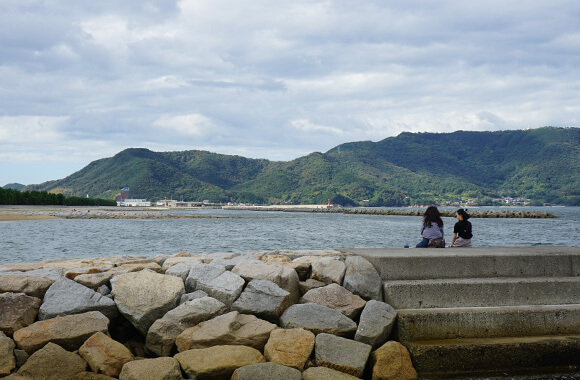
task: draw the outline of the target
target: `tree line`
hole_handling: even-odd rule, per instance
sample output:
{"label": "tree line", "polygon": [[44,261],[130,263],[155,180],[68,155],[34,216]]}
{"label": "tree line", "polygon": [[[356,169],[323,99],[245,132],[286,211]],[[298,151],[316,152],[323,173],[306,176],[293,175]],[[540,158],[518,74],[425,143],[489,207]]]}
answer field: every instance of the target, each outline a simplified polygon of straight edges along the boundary
{"label": "tree line", "polygon": [[95,198],[89,198],[70,196],[66,196],[62,194],[49,193],[45,191],[21,191],[13,189],[6,189],[0,188],[0,204],[5,205],[52,205],[75,206],[116,206],[116,200]]}

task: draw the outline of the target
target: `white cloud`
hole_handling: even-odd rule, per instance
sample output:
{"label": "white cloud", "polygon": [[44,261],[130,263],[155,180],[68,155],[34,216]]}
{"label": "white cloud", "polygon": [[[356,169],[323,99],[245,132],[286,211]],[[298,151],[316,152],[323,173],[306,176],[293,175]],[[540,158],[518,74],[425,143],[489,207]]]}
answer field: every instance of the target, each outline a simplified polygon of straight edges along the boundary
{"label": "white cloud", "polygon": [[[485,3],[458,1],[385,2],[374,0],[356,4],[340,0],[300,0],[283,3],[253,0],[238,3],[224,0],[126,1],[71,2],[67,0],[3,0],[0,6],[0,161],[75,161],[111,156],[124,148],[136,146],[167,150],[200,149],[274,159],[290,159],[314,151],[324,151],[344,142],[365,139],[378,140],[406,131],[496,130],[551,125],[578,126],[580,115],[580,68],[578,16],[580,4],[575,0],[528,1],[524,7],[516,0],[495,0]],[[76,148],[91,154],[78,155]]]}

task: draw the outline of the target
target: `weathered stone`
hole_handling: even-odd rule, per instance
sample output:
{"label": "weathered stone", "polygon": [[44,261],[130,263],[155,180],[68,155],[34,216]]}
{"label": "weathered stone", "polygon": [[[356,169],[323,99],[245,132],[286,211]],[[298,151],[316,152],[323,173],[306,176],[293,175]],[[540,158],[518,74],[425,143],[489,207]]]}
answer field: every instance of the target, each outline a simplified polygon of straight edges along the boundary
{"label": "weathered stone", "polygon": [[336,259],[332,257],[324,257],[312,263],[311,274],[311,278],[321,281],[327,284],[334,283],[342,285],[346,269],[345,263],[343,261]]}
{"label": "weathered stone", "polygon": [[295,270],[299,277],[300,281],[304,281],[307,279],[310,272],[311,266],[310,262],[304,262],[292,261],[289,256],[283,255],[275,255],[272,254],[268,255],[264,255],[261,260],[267,263],[280,265]]}
{"label": "weathered stone", "polygon": [[371,345],[375,349],[384,344],[388,339],[396,319],[397,313],[391,306],[383,302],[374,300],[370,300],[366,304],[361,314],[357,330],[355,334],[354,340]]}
{"label": "weathered stone", "polygon": [[100,287],[104,285],[108,285],[111,278],[119,273],[111,271],[112,272],[106,272],[86,274],[82,274],[75,277],[74,280],[80,284],[88,288],[95,290]]}
{"label": "weathered stone", "polygon": [[115,380],[115,378],[101,374],[97,374],[92,372],[82,372],[78,374],[71,380]]}
{"label": "weathered stone", "polygon": [[223,302],[229,307],[239,296],[243,289],[245,282],[240,276],[228,271],[222,265],[206,264],[201,264],[191,268],[186,281],[186,288],[188,292],[199,290],[206,292],[209,296],[213,297]]}
{"label": "weathered stone", "polygon": [[8,337],[2,332],[0,330],[0,377],[10,374],[12,370],[16,368],[16,359],[14,355],[14,351],[15,345],[14,341]]}
{"label": "weathered stone", "polygon": [[287,309],[281,316],[279,325],[284,328],[297,328],[301,327],[314,333],[315,335],[321,333],[327,333],[349,338],[353,336],[357,327],[356,323],[337,310],[325,306],[312,303],[306,304],[296,304]]}
{"label": "weathered stone", "polygon": [[264,356],[270,362],[276,363],[302,371],[306,363],[310,357],[314,348],[315,336],[312,332],[301,328],[293,329],[277,329],[272,331],[268,341],[264,348]]}
{"label": "weathered stone", "polygon": [[260,319],[252,315],[241,314],[236,311],[231,312],[201,323],[194,327],[189,328],[183,331],[176,339],[176,344],[179,352],[194,349],[205,348],[218,345],[243,345],[255,348],[262,351],[270,335],[271,331],[277,328],[276,325]]}
{"label": "weathered stone", "polygon": [[361,297],[353,294],[338,284],[333,283],[324,287],[316,288],[311,290],[304,295],[302,299],[303,302],[311,302],[332,308],[339,311],[349,318],[353,320],[357,318],[364,307],[366,303]]}
{"label": "weathered stone", "polygon": [[185,329],[196,326],[200,323],[221,315],[227,312],[227,308],[225,304],[211,297],[204,297],[187,302],[168,312],[164,316],[153,323],[148,332],[146,339],[146,346],[149,351],[159,356],[172,356],[176,351],[175,340]]}
{"label": "weathered stone", "polygon": [[215,346],[203,349],[193,349],[176,354],[175,357],[179,362],[182,369],[189,378],[200,380],[229,380],[236,369],[248,365],[259,363],[264,363],[265,359],[259,351],[251,347],[235,345],[226,345],[224,346]]}
{"label": "weathered stone", "polygon": [[74,281],[67,278],[63,278],[53,283],[46,293],[42,304],[38,313],[38,319],[43,320],[50,319],[59,316],[63,316],[82,313],[90,311],[98,311],[110,319],[114,319],[118,313],[117,307],[114,301]]}
{"label": "weathered stone", "polygon": [[57,268],[40,268],[36,269],[23,271],[1,272],[0,271],[0,275],[12,275],[32,277],[36,277],[49,279],[55,281],[63,277],[64,273],[63,269]]}
{"label": "weathered stone", "polygon": [[179,256],[171,257],[165,260],[164,261],[162,265],[162,270],[166,272],[170,268],[175,265],[181,263],[203,263],[203,257],[199,257],[193,256],[189,255],[191,256]]}
{"label": "weathered stone", "polygon": [[13,335],[14,331],[32,324],[35,320],[42,301],[38,298],[29,296],[23,293],[0,293],[0,331],[5,333],[9,336]]}
{"label": "weathered stone", "polygon": [[199,260],[189,260],[185,261],[179,262],[174,265],[170,266],[165,272],[166,275],[169,275],[179,277],[185,282],[188,276],[191,269],[201,265],[206,265]]}
{"label": "weathered stone", "polygon": [[232,305],[231,310],[239,311],[241,313],[252,314],[262,319],[269,321],[276,324],[280,316],[286,309],[292,305],[292,299],[290,293],[282,289],[276,284],[267,280],[251,280],[238,299]]}
{"label": "weathered stone", "polygon": [[274,264],[256,263],[240,263],[233,268],[232,272],[237,274],[244,278],[248,282],[255,279],[268,280],[273,282],[291,294],[292,302],[297,302],[299,298],[299,277],[295,270]]}
{"label": "weathered stone", "polygon": [[123,263],[118,266],[121,268],[131,272],[136,272],[147,269],[159,273],[163,273],[164,271],[158,263],[149,261],[143,262],[133,262]]}
{"label": "weathered stone", "polygon": [[114,340],[105,334],[98,332],[91,336],[79,349],[80,356],[84,358],[95,373],[101,373],[109,376],[116,377],[119,375],[124,364],[134,360],[134,358],[130,351],[122,344]]}
{"label": "weathered stone", "polygon": [[295,380],[302,380],[302,376],[300,371],[296,369],[273,363],[258,363],[241,367],[235,370],[230,380],[270,380],[274,379]]}
{"label": "weathered stone", "polygon": [[26,361],[27,361],[30,356],[27,352],[21,349],[14,349],[14,355],[16,359],[16,363],[17,367],[22,367]]}
{"label": "weathered stone", "polygon": [[417,380],[417,373],[412,364],[410,355],[407,349],[401,344],[395,341],[389,341],[375,351],[371,353],[370,359],[370,363],[372,370],[372,380]]}
{"label": "weathered stone", "polygon": [[14,340],[19,348],[24,350],[29,353],[37,351],[49,342],[55,343],[70,351],[77,350],[84,342],[84,341],[97,332],[102,332],[106,334],[108,330],[109,319],[99,312],[94,311],[85,313],[62,317],[58,317],[48,320],[36,322],[25,328],[15,331],[14,336]]}
{"label": "weathered stone", "polygon": [[91,274],[104,272],[114,267],[111,265],[106,265],[108,266],[103,266],[99,267],[91,266],[66,270],[64,274],[64,277],[73,280],[78,276],[84,274]]}
{"label": "weathered stone", "polygon": [[367,260],[360,256],[350,256],[345,259],[346,270],[343,282],[343,287],[366,300],[374,299],[374,300],[382,301],[382,281],[375,267]]}
{"label": "weathered stone", "polygon": [[197,299],[210,296],[205,292],[200,290],[191,293],[187,293],[182,295],[180,300],[180,304]]}
{"label": "weathered stone", "polygon": [[211,260],[211,264],[225,266],[226,270],[230,271],[237,265],[241,263],[260,263],[259,257],[257,257],[250,255],[239,255],[229,258],[219,258]]}
{"label": "weathered stone", "polygon": [[48,288],[52,285],[55,280],[40,277],[36,277],[21,275],[0,275],[0,293],[12,292],[13,293],[24,293],[29,296],[36,297],[42,299]]}
{"label": "weathered stone", "polygon": [[322,366],[338,370],[345,373],[358,377],[362,377],[367,361],[371,352],[372,347],[369,345],[340,337],[331,334],[321,333],[316,336],[315,345],[315,359],[317,366]]}
{"label": "weathered stone", "polygon": [[68,351],[58,345],[51,343],[47,343],[44,347],[33,354],[24,365],[17,372],[19,375],[26,376],[36,380],[56,380],[69,379],[80,373],[85,371],[87,364],[79,355]]}
{"label": "weathered stone", "polygon": [[164,357],[159,358],[138,360],[136,360],[125,364],[119,376],[119,380],[156,380],[160,379],[167,380],[183,380],[179,363],[176,358]]}
{"label": "weathered stone", "polygon": [[155,320],[159,319],[168,311],[176,307],[179,300],[184,291],[184,285],[182,280],[178,277],[162,275],[157,273],[145,270],[143,271],[124,274],[111,278],[112,292],[119,310],[145,337],[148,330]]}
{"label": "weathered stone", "polygon": [[309,290],[326,286],[327,285],[323,282],[317,280],[311,279],[306,279],[308,280],[299,283],[300,293],[302,295],[306,294]]}
{"label": "weathered stone", "polygon": [[302,373],[303,380],[358,380],[359,378],[330,368],[324,367],[311,367]]}

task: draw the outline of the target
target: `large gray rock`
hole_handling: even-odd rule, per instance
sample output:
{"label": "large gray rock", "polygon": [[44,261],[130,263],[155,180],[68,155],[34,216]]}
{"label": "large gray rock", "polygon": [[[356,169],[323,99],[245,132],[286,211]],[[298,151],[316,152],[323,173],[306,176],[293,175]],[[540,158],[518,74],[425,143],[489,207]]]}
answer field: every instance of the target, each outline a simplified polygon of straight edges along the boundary
{"label": "large gray rock", "polygon": [[257,279],[272,281],[281,288],[289,292],[291,295],[293,302],[297,302],[300,296],[299,287],[299,277],[295,270],[274,264],[258,263],[247,263],[243,262],[233,267],[232,272],[238,274],[248,282]]}
{"label": "large gray rock", "polygon": [[338,310],[339,311],[349,318],[353,320],[357,318],[364,307],[366,303],[361,297],[355,295],[338,284],[333,283],[323,287],[315,288],[307,292],[302,299],[303,302],[311,302]]}
{"label": "large gray rock", "polygon": [[337,310],[324,306],[312,303],[306,304],[296,304],[287,309],[281,316],[279,325],[284,328],[303,328],[312,332],[316,335],[320,333],[327,333],[349,338],[353,336],[357,327],[356,323]]}
{"label": "large gray rock", "polygon": [[270,281],[264,280],[251,280],[238,299],[233,304],[231,309],[242,313],[255,315],[260,318],[269,321],[276,324],[280,316],[286,309],[292,305],[292,299],[290,293],[282,289],[276,284]]}
{"label": "large gray rock", "polygon": [[200,264],[191,268],[186,281],[186,288],[189,293],[197,290],[201,290],[205,292],[210,296],[219,300],[229,306],[239,297],[246,282],[239,276],[226,270],[224,266],[211,264]]}
{"label": "large gray rock", "polygon": [[114,301],[74,281],[67,278],[61,278],[51,285],[45,294],[43,302],[39,309],[38,318],[40,320],[50,319],[59,316],[63,316],[82,313],[90,311],[99,311],[110,319],[114,319],[118,314],[117,306]]}
{"label": "large gray rock", "polygon": [[205,297],[188,301],[165,314],[162,318],[155,321],[149,330],[146,339],[146,346],[148,350],[158,356],[172,356],[176,351],[175,340],[185,329],[196,326],[200,323],[221,315],[227,312],[227,308],[225,304],[211,297]]}
{"label": "large gray rock", "polygon": [[2,377],[10,374],[12,370],[16,368],[16,359],[14,354],[15,344],[13,340],[7,337],[4,333],[0,331],[0,377]]}
{"label": "large gray rock", "polygon": [[120,312],[145,336],[151,325],[168,311],[176,307],[184,290],[184,286],[183,282],[180,278],[172,276],[168,276],[145,270],[144,271],[129,273],[116,276],[111,280],[113,296]]}
{"label": "large gray rock", "polygon": [[179,352],[193,349],[197,349],[220,345],[242,345],[254,348],[263,351],[264,347],[268,340],[271,332],[277,328],[276,325],[260,319],[252,315],[239,314],[236,310],[201,323],[194,327],[189,328],[183,331],[176,339],[176,344]]}
{"label": "large gray rock", "polygon": [[56,280],[46,278],[22,275],[0,275],[0,293],[12,292],[13,293],[24,293],[30,296],[42,299],[48,289]]}
{"label": "large gray rock", "polygon": [[310,367],[302,373],[303,380],[358,380],[359,378],[330,368],[324,367]]}
{"label": "large gray rock", "polygon": [[55,281],[64,276],[64,272],[61,268],[40,268],[38,269],[28,270],[23,272],[21,271],[13,271],[1,272],[0,270],[0,275],[14,275],[32,277],[44,278],[49,279]]}
{"label": "large gray rock", "polygon": [[200,380],[205,379],[228,380],[236,369],[248,365],[259,363],[264,363],[265,359],[259,351],[251,347],[235,345],[226,345],[224,346],[215,346],[203,349],[192,349],[176,354],[175,357],[179,362],[184,373],[191,379],[196,379]]}
{"label": "large gray rock", "polygon": [[42,301],[38,298],[29,296],[23,293],[0,293],[0,332],[3,332],[10,336],[17,330],[32,324],[35,320]]}
{"label": "large gray rock", "polygon": [[382,300],[382,282],[380,276],[374,266],[366,259],[360,256],[349,256],[345,258],[346,270],[343,282],[343,287],[366,300],[374,299],[375,300]]}
{"label": "large gray rock", "polygon": [[50,342],[55,343],[70,351],[76,350],[90,337],[97,332],[108,334],[109,319],[101,313],[96,311],[55,318],[47,320],[35,322],[29,326],[16,331],[14,334],[14,340],[19,348],[29,353],[35,352]]}
{"label": "large gray rock", "polygon": [[273,363],[257,363],[238,368],[234,372],[230,380],[270,380],[274,379],[295,380],[302,380],[302,376],[300,371],[296,369]]}
{"label": "large gray rock", "polygon": [[371,351],[371,346],[366,344],[347,339],[330,334],[322,333],[317,335],[315,342],[315,359],[317,366],[322,366],[338,370],[356,377],[362,377],[363,373]]}
{"label": "large gray rock", "polygon": [[324,257],[312,262],[311,273],[311,278],[321,281],[327,284],[334,283],[342,285],[346,269],[345,263],[341,260],[331,257]]}
{"label": "large gray rock", "polygon": [[119,376],[119,380],[157,380],[161,379],[166,380],[183,380],[179,363],[176,359],[168,357],[163,357],[159,358],[135,360],[124,365]]}
{"label": "large gray rock", "polygon": [[182,295],[180,300],[180,304],[197,299],[210,296],[205,292],[200,290],[190,293],[186,293]]}
{"label": "large gray rock", "polygon": [[199,260],[190,260],[186,261],[180,262],[168,268],[165,272],[166,275],[169,275],[179,277],[185,282],[188,276],[191,269],[196,267],[205,265]]}
{"label": "large gray rock", "polygon": [[26,376],[32,379],[45,380],[54,380],[71,379],[85,370],[88,364],[79,355],[68,351],[58,345],[49,342],[46,346],[34,353],[18,371],[18,375]]}
{"label": "large gray rock", "polygon": [[367,302],[361,314],[358,327],[355,335],[354,340],[371,345],[375,349],[383,345],[388,339],[397,316],[396,311],[389,305],[380,301],[371,300]]}

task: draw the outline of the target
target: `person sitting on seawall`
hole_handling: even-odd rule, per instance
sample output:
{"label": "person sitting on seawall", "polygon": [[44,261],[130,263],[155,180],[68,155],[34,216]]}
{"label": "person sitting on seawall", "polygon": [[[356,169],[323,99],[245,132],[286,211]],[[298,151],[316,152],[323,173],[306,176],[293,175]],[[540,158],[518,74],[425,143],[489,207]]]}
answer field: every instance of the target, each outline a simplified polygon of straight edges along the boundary
{"label": "person sitting on seawall", "polygon": [[453,236],[452,238],[451,247],[472,247],[471,239],[473,235],[472,234],[472,225],[468,220],[471,216],[463,209],[459,209],[456,211],[456,215],[458,222],[454,226]]}
{"label": "person sitting on seawall", "polygon": [[422,241],[417,244],[416,248],[445,248],[443,223],[440,212],[438,210],[436,206],[429,206],[423,216],[423,222],[421,231]]}

